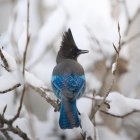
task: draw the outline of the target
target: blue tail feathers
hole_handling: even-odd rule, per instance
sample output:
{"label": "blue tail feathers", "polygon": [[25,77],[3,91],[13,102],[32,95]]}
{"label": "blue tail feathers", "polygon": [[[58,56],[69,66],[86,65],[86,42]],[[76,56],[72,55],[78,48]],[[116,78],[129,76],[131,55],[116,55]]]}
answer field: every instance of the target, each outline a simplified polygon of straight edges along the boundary
{"label": "blue tail feathers", "polygon": [[78,116],[78,111],[76,105],[76,100],[73,101],[69,100],[65,101],[65,100],[61,102],[60,113],[59,124],[61,129],[72,129],[74,127],[79,127],[80,125],[80,120]]}

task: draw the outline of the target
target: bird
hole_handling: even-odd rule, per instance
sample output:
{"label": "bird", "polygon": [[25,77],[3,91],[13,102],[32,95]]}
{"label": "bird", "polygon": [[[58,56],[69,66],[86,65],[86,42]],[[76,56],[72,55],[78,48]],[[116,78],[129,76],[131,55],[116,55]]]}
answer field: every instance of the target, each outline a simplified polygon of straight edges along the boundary
{"label": "bird", "polygon": [[60,101],[60,108],[59,125],[61,129],[72,129],[75,127],[79,127],[80,125],[79,111],[78,111],[76,103],[77,99],[79,99],[84,93],[86,85],[86,82],[84,70],[82,66],[77,60],[78,56],[82,54],[90,52],[87,50],[82,50],[78,48],[75,42],[70,28],[67,28],[69,29],[63,33],[62,40],[56,59],[56,63],[57,63],[53,70],[52,75],[51,83],[53,91],[55,95]]}

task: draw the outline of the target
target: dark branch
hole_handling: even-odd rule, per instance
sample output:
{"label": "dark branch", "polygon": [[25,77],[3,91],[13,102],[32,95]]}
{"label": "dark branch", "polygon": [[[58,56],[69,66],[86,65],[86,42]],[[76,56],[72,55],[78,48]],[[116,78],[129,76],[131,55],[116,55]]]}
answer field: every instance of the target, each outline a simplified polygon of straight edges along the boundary
{"label": "dark branch", "polygon": [[2,61],[4,65],[5,66],[2,65],[9,73],[10,71],[9,65],[4,55],[3,54],[1,48],[0,51],[0,56]]}
{"label": "dark branch", "polygon": [[[42,96],[40,97],[43,97],[48,103],[54,107],[55,111],[59,111],[60,109],[60,105],[57,100],[52,99],[47,95],[46,90],[46,89],[40,88],[35,87],[31,85],[28,85],[38,93]],[[47,89],[47,93],[48,91],[51,92],[51,90]]]}
{"label": "dark branch", "polygon": [[124,118],[138,112],[140,112],[140,110],[134,110],[123,115],[118,115],[114,114],[104,111],[101,110],[101,112],[111,116],[114,117],[120,118]]}
{"label": "dark branch", "polygon": [[20,86],[22,85],[19,83],[10,88],[3,91],[0,91],[0,94],[3,94],[11,91],[19,87]]}

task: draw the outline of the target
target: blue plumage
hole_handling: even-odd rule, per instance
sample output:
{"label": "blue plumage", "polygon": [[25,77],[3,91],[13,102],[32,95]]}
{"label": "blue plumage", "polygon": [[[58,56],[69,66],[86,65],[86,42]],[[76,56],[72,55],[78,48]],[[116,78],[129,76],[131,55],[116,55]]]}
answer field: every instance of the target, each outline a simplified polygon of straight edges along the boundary
{"label": "blue plumage", "polygon": [[52,82],[52,86],[54,93],[59,100],[61,101],[60,110],[60,115],[59,122],[60,128],[65,129],[71,129],[74,127],[79,127],[80,125],[80,120],[78,116],[78,110],[76,106],[76,100],[82,96],[84,94],[85,88],[86,83],[85,78],[83,67],[77,62],[77,58],[80,54],[89,52],[87,51],[78,49],[76,45],[72,36],[71,30],[69,28],[68,32],[65,32],[60,49],[58,53],[57,58],[56,60],[57,64],[53,70],[52,79],[51,84]]}
{"label": "blue plumage", "polygon": [[[56,75],[52,76],[52,84],[53,90],[56,92],[54,92],[58,99],[59,97],[60,101],[62,97],[62,92],[65,86],[66,89],[67,87],[67,91],[68,89],[70,95],[68,96],[72,96],[76,97],[72,99],[74,99],[79,98],[83,93],[85,89],[85,76],[83,75],[66,74],[65,74],[63,75]],[[74,94],[76,95],[73,95]]]}
{"label": "blue plumage", "polygon": [[59,124],[62,129],[69,129],[75,127],[79,127],[80,123],[80,121],[78,115],[78,111],[76,105],[76,99],[78,99],[84,93],[85,89],[85,76],[83,75],[65,74],[63,75],[56,75],[52,76],[52,86],[55,94],[57,98],[61,100],[60,115]]}

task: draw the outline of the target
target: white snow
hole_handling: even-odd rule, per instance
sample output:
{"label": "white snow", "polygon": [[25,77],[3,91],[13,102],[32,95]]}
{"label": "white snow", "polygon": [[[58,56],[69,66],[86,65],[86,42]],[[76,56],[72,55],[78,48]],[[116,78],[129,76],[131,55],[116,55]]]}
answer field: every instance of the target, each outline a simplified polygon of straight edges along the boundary
{"label": "white snow", "polygon": [[77,102],[77,107],[81,114],[82,113],[90,114],[92,107],[92,103],[93,101],[91,99],[87,98],[80,98]]}
{"label": "white snow", "polygon": [[115,72],[117,67],[117,63],[115,61],[112,65],[112,74],[114,74],[114,72]]}
{"label": "white snow", "polygon": [[25,71],[25,81],[29,84],[35,87],[42,87],[42,88],[46,86],[44,84],[43,81],[39,80],[36,76],[29,72]]}
{"label": "white snow", "polygon": [[84,140],[88,140],[88,137],[92,138],[94,140],[94,134],[95,136],[94,131],[94,125],[93,124],[87,115],[88,114],[83,113],[82,112],[80,116],[81,120],[81,125],[83,133],[86,137],[86,139]]}
{"label": "white snow", "polygon": [[107,101],[108,99],[110,106],[110,110],[109,108],[108,113],[110,113],[116,115],[122,116],[126,114],[136,110],[140,111],[140,100],[138,99],[134,99],[126,97],[117,92],[111,92],[107,98]]}

